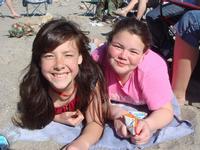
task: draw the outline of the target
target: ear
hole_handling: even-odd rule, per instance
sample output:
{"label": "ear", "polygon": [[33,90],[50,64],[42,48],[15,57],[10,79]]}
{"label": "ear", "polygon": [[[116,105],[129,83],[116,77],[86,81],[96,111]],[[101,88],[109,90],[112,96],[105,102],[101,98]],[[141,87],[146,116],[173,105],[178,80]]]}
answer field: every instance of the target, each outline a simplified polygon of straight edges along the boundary
{"label": "ear", "polygon": [[79,55],[78,60],[78,64],[80,65],[82,63],[83,59],[82,55]]}

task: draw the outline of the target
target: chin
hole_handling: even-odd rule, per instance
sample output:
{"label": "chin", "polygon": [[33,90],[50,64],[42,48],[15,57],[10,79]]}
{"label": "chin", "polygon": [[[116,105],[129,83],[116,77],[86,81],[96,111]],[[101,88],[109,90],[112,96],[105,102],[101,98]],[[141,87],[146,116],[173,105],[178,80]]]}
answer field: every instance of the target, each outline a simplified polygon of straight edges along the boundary
{"label": "chin", "polygon": [[129,71],[125,70],[124,69],[124,68],[115,67],[114,69],[117,74],[125,74]]}
{"label": "chin", "polygon": [[52,85],[53,88],[59,90],[60,91],[64,90],[67,86],[66,84],[64,85],[54,85],[56,84]]}

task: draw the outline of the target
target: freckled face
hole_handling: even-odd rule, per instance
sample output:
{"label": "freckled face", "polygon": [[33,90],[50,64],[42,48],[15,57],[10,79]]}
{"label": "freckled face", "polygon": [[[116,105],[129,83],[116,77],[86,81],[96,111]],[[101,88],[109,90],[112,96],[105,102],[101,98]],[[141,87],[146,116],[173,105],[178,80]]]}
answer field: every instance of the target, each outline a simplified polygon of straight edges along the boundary
{"label": "freckled face", "polygon": [[144,51],[145,46],[140,37],[134,34],[131,34],[127,31],[122,31],[113,36],[113,38],[108,48],[108,60],[114,71],[118,74],[120,78],[128,78],[131,72],[137,67],[144,55],[143,49]]}
{"label": "freckled face", "polygon": [[79,69],[78,65],[82,63],[82,57],[79,53],[78,47],[77,46],[74,40],[69,40],[67,41],[56,48],[52,51],[44,54],[41,58],[41,71],[43,75],[53,88],[59,91],[62,91],[67,90],[68,87],[73,83],[74,83],[74,80],[78,73]]}

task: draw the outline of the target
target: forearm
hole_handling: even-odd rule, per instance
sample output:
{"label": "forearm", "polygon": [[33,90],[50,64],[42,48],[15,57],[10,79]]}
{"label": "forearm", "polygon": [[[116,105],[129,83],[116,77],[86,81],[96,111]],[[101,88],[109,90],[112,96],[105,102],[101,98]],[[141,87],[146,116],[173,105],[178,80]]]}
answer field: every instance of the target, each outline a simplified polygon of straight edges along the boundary
{"label": "forearm", "polygon": [[173,111],[170,109],[165,108],[161,108],[161,109],[154,111],[145,119],[144,119],[147,123],[148,124],[150,129],[152,130],[150,131],[157,131],[155,130],[160,129],[164,127],[172,121],[173,117]]}
{"label": "forearm", "polygon": [[140,20],[144,14],[146,10],[147,4],[148,1],[146,0],[140,0],[138,6],[137,19],[139,19]]}
{"label": "forearm", "polygon": [[127,6],[126,7],[126,8],[128,12],[132,10],[138,2],[138,0],[131,0]]}
{"label": "forearm", "polygon": [[74,141],[73,142],[72,144],[77,146],[78,147],[82,150],[86,150],[90,148],[89,147],[97,142],[100,138],[103,132],[103,126],[100,125],[95,122],[90,122],[92,123],[88,123],[84,129],[81,135]]}

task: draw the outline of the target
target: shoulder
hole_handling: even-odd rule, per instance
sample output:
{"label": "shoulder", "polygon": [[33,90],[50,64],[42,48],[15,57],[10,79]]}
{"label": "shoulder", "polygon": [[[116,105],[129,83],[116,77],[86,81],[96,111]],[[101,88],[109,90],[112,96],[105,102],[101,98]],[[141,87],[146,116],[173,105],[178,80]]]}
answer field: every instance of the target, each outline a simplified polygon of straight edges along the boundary
{"label": "shoulder", "polygon": [[144,72],[149,71],[147,72],[151,71],[158,70],[162,71],[163,69],[167,69],[167,65],[164,59],[156,53],[149,49],[146,53],[143,59],[139,65],[138,64],[138,69]]}
{"label": "shoulder", "polygon": [[173,95],[169,78],[168,69],[167,65],[164,59],[153,51],[149,50],[147,54],[145,56],[143,60],[138,68],[138,78],[142,91],[143,95],[148,106],[151,110],[153,110],[163,106],[163,104],[171,100]]}

